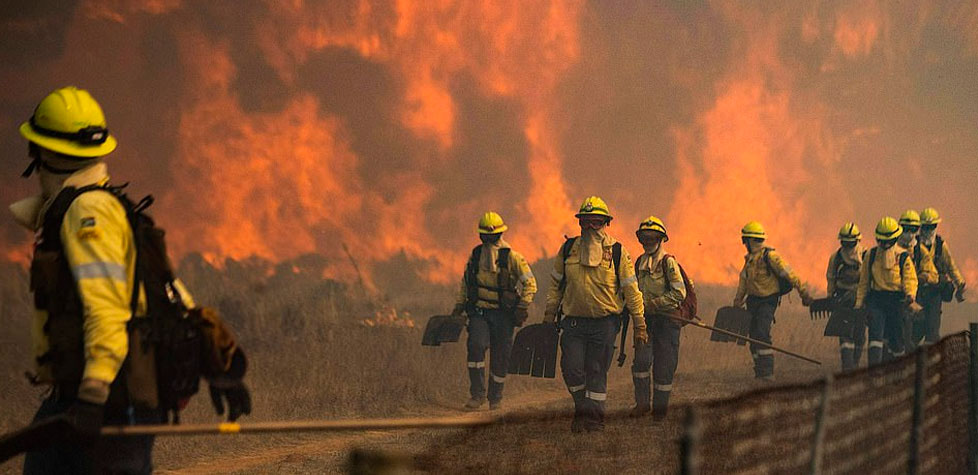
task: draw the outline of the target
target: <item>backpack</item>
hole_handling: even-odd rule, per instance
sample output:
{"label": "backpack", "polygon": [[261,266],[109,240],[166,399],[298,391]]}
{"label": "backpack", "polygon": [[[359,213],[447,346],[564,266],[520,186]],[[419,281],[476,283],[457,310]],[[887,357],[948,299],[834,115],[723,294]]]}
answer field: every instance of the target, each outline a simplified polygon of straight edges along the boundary
{"label": "backpack", "polygon": [[684,268],[674,256],[667,254],[662,257],[661,265],[663,274],[667,276],[666,259],[671,257],[676,263],[679,268],[683,283],[686,289],[686,293],[685,297],[679,306],[679,311],[680,317],[687,320],[691,320],[697,317],[698,307],[698,301],[693,282],[689,278]]}
{"label": "backpack", "polygon": [[[516,291],[509,272],[510,248],[500,248],[497,255],[497,265],[499,269],[496,286],[485,286],[479,283],[477,273],[483,245],[478,245],[473,249],[466,267],[467,298],[466,303],[467,308],[473,309],[479,300],[498,304],[500,309],[506,311],[514,311],[519,301],[519,296]],[[478,293],[479,287],[494,292],[498,295],[497,300],[480,299]]]}
{"label": "backpack", "polygon": [[785,278],[775,271],[770,261],[769,254],[772,248],[765,248],[763,257],[768,269],[778,280],[778,291],[774,294],[778,297],[780,297],[790,293],[793,289],[793,285],[790,280]]}
{"label": "backpack", "polygon": [[[78,364],[73,363],[78,354],[74,347],[83,343],[81,303],[73,277],[68,269],[60,236],[61,225],[70,205],[83,193],[98,190],[109,192],[123,205],[131,228],[136,257],[133,289],[130,299],[131,318],[128,323],[129,351],[110,393],[109,403],[141,406],[160,409],[179,423],[179,412],[199,389],[199,381],[205,370],[202,353],[206,347],[199,314],[190,312],[183,303],[166,249],[165,234],[144,211],[155,201],[149,195],[135,204],[121,191],[125,186],[90,185],[78,188],[69,187],[62,190],[45,213],[41,235],[31,272],[36,308],[49,310],[48,336],[53,346],[48,355],[54,369],[56,383],[74,385],[80,380],[85,358]],[[135,317],[141,287],[146,297],[146,316]],[[48,282],[59,282],[62,287],[61,295],[52,295]]]}

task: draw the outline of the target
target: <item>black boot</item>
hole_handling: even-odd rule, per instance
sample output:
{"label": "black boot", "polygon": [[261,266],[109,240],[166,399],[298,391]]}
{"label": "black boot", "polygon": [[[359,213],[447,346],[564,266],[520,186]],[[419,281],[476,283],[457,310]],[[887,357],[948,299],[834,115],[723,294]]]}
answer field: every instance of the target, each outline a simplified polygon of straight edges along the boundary
{"label": "black boot", "polygon": [[585,390],[581,390],[571,393],[573,398],[575,407],[574,411],[574,415],[571,426],[571,431],[574,433],[580,433],[584,431],[586,423],[585,408]]}
{"label": "black boot", "polygon": [[664,391],[654,390],[652,397],[652,405],[653,421],[661,421],[666,418],[668,409],[668,403],[671,391]]}

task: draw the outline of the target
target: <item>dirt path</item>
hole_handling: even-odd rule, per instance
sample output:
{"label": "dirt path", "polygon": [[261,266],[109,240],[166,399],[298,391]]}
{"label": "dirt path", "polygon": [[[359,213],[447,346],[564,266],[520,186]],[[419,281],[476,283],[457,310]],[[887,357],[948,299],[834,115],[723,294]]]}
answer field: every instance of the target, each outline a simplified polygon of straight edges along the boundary
{"label": "dirt path", "polygon": [[[618,471],[672,471],[676,452],[674,443],[681,429],[681,411],[673,411],[664,423],[652,424],[650,419],[629,420],[622,415],[631,405],[631,383],[622,370],[615,369],[608,404],[609,414],[608,429],[602,434],[574,435],[568,430],[571,402],[565,391],[549,383],[546,389],[527,391],[510,396],[502,413],[514,418],[533,413],[544,414],[529,421],[512,421],[480,429],[458,430],[415,430],[392,432],[341,433],[269,438],[239,436],[231,448],[223,439],[219,445],[214,438],[198,438],[191,443],[222,448],[213,453],[203,450],[200,457],[170,466],[165,463],[172,447],[166,447],[155,457],[161,473],[201,474],[218,473],[332,473],[344,471],[351,450],[358,448],[385,455],[382,464],[397,464],[440,472],[476,472],[500,470],[504,472],[530,472],[548,469],[564,472],[599,466]],[[676,376],[674,407],[697,401],[726,397],[768,384],[756,382],[745,372],[699,371]],[[820,376],[820,370],[786,361],[779,369],[778,384],[809,380]],[[460,414],[458,408],[446,403],[418,410],[405,416],[447,416]]]}

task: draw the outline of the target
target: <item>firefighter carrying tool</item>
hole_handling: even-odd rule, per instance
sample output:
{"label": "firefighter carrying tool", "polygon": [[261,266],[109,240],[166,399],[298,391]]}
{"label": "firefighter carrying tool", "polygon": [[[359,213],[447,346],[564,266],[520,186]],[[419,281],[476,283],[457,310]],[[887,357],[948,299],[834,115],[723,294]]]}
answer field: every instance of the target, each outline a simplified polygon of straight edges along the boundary
{"label": "firefighter carrying tool", "polygon": [[[771,344],[771,328],[782,296],[797,288],[804,305],[809,305],[811,301],[807,288],[795,274],[779,254],[772,248],[765,245],[766,233],[762,225],[755,221],[750,221],[741,230],[742,241],[748,252],[740,277],[737,292],[733,302],[733,307],[743,307],[746,301],[747,310],[751,313],[750,338]],[[771,380],[774,374],[774,360],[772,350],[752,343],[750,348],[754,363],[755,378]]]}
{"label": "firefighter carrying tool", "polygon": [[558,322],[562,332],[560,343],[562,375],[575,404],[574,418],[571,427],[573,432],[604,430],[605,402],[607,398],[607,375],[613,356],[616,336],[621,324],[620,315],[627,306],[635,330],[634,339],[637,346],[648,343],[643,301],[629,256],[624,247],[607,233],[607,227],[612,218],[607,205],[601,198],[593,196],[584,200],[577,215],[581,229],[581,236],[566,240],[557,254],[546,303],[545,322],[556,323],[560,312],[566,316]]}
{"label": "firefighter carrying tool", "polygon": [[[464,321],[463,315],[468,318],[467,364],[470,381],[470,398],[463,408],[467,410],[476,410],[484,404],[488,393],[489,409],[500,409],[505,380],[509,369],[509,361],[514,328],[524,324],[528,314],[528,308],[537,290],[537,285],[529,265],[521,254],[512,249],[502,236],[508,227],[497,213],[490,211],[484,214],[478,224],[477,230],[482,243],[473,249],[462,278],[456,305],[452,315],[458,321]],[[487,349],[490,355],[488,392],[486,388],[485,361]]]}
{"label": "firefighter carrying tool", "polygon": [[[847,371],[858,367],[866,337],[866,323],[864,312],[855,310],[856,292],[859,281],[859,272],[866,250],[860,245],[861,233],[857,225],[851,222],[843,224],[838,234],[840,248],[830,257],[826,273],[827,285],[827,292],[832,303],[832,314],[826,326],[825,336],[838,336],[842,371]],[[812,307],[814,313],[815,302]]]}

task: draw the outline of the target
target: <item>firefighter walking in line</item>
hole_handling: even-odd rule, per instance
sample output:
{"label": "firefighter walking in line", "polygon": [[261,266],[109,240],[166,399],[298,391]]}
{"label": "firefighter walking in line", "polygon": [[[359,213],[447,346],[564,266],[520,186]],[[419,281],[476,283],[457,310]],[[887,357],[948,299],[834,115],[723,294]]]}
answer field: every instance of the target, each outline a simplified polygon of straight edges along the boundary
{"label": "firefighter walking in line", "polygon": [[[917,284],[916,302],[924,309],[910,316],[908,324],[909,330],[905,343],[907,352],[915,349],[922,341],[927,330],[928,320],[928,311],[935,308],[935,299],[939,310],[940,297],[939,278],[939,273],[934,263],[933,252],[925,246],[921,245],[919,234],[921,226],[921,219],[920,214],[913,210],[907,210],[901,217],[899,222],[903,231],[899,243],[910,253],[916,272]],[[911,240],[902,238],[909,233],[915,237]]]}
{"label": "firefighter walking in line", "polygon": [[[151,473],[153,436],[99,438],[102,423],[117,425],[161,423],[165,417],[163,409],[136,397],[137,382],[152,378],[131,363],[129,326],[147,314],[146,296],[134,292],[136,247],[126,208],[106,187],[109,179],[103,157],[116,149],[116,138],[109,134],[102,109],[87,91],[71,87],[57,89],[43,99],[28,122],[21,125],[20,134],[29,141],[28,154],[32,161],[22,176],[40,175],[41,194],[9,206],[17,222],[36,233],[31,279],[34,296],[33,354],[38,367],[31,382],[52,387],[35,416],[35,423],[63,413],[72,424],[66,440],[26,453],[24,473]],[[216,405],[227,400],[232,419],[250,411],[250,397],[241,379],[224,381],[221,388],[210,385]],[[234,355],[243,377],[244,355],[236,350],[233,340],[225,340]],[[188,293],[175,281],[187,307],[194,307]],[[74,195],[76,189],[89,187],[93,190]],[[155,381],[149,389],[156,398]],[[75,198],[62,204],[63,196]]]}
{"label": "firefighter walking in line", "polygon": [[[865,250],[861,244],[861,233],[858,227],[853,222],[844,223],[838,234],[840,245],[839,249],[830,257],[826,275],[828,296],[836,299],[838,305],[848,308],[854,308],[856,300],[856,291],[858,286],[860,269],[864,256]],[[858,368],[866,338],[866,324],[861,321],[855,321],[853,327],[851,336],[839,338],[842,371],[846,371]]]}
{"label": "firefighter walking in line", "polygon": [[937,228],[942,219],[935,208],[926,208],[921,213],[921,229],[916,252],[928,255],[933,263],[938,273],[938,281],[936,286],[922,285],[919,304],[923,307],[924,323],[919,334],[915,334],[915,342],[922,337],[926,343],[936,343],[940,337],[940,332],[942,309],[942,302],[951,300],[952,294],[960,302],[964,301],[964,295],[966,284],[961,273],[957,267],[945,240],[937,232]]}
{"label": "firefighter walking in line", "polygon": [[[734,307],[743,307],[745,303],[751,317],[749,336],[754,339],[768,343],[772,343],[771,328],[782,296],[797,288],[804,305],[810,305],[811,298],[806,287],[779,254],[772,248],[765,245],[766,233],[760,222],[750,221],[741,229],[742,241],[748,252],[745,258],[745,264],[740,274],[738,288],[733,303]],[[755,378],[772,380],[774,372],[773,350],[750,343],[750,349],[754,364]]]}
{"label": "firefighter walking in line", "polygon": [[908,334],[908,311],[919,311],[920,307],[914,302],[917,291],[917,276],[913,261],[906,250],[896,244],[903,231],[897,220],[891,217],[884,217],[878,224],[875,231],[877,246],[868,251],[861,266],[855,308],[867,308],[869,328],[868,362],[871,366],[884,360],[884,341],[886,349],[886,358],[901,356],[906,352],[906,338]]}
{"label": "firefighter walking in line", "polygon": [[[636,347],[632,368],[635,397],[635,406],[630,413],[634,417],[639,417],[651,411],[655,420],[665,419],[674,376],[678,363],[681,324],[668,316],[680,317],[680,305],[686,297],[687,290],[676,258],[664,252],[663,243],[670,240],[663,222],[655,216],[650,216],[640,223],[636,235],[644,250],[643,254],[637,258],[635,267],[638,285],[643,297],[646,321],[649,329],[650,343]],[[650,384],[652,391],[650,408]]]}
{"label": "firefighter walking in line", "polygon": [[565,317],[559,322],[563,332],[560,341],[562,375],[575,404],[575,411],[571,429],[575,432],[603,430],[608,372],[615,347],[615,340],[621,321],[621,316],[626,307],[634,327],[634,341],[636,346],[643,346],[648,342],[643,301],[631,261],[625,248],[607,233],[607,227],[613,218],[606,203],[600,197],[592,196],[584,201],[577,215],[582,235],[565,241],[556,257],[546,304],[544,322],[555,322],[559,312]]}
{"label": "firefighter walking in line", "polygon": [[463,313],[468,316],[467,364],[470,381],[470,400],[463,406],[467,410],[476,410],[484,404],[487,398],[485,363],[486,350],[490,352],[488,396],[489,408],[493,410],[500,408],[505,380],[508,371],[514,328],[523,325],[528,315],[528,309],[537,290],[537,284],[529,265],[523,256],[512,248],[501,236],[509,228],[497,213],[490,211],[483,215],[478,224],[478,232],[482,243],[474,248],[466,266],[453,315],[462,319]]}

